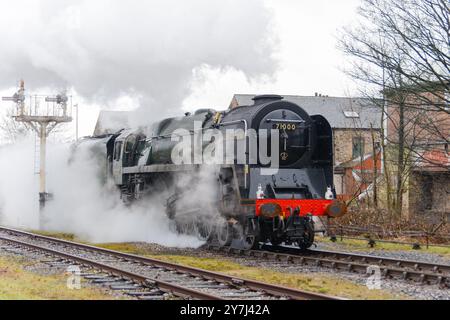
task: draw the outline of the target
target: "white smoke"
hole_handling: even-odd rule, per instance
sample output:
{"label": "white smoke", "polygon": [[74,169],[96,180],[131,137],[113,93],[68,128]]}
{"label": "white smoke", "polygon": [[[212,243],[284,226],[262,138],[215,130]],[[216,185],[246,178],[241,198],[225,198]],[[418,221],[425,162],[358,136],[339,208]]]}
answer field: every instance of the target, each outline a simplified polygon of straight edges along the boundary
{"label": "white smoke", "polygon": [[[24,78],[28,89],[33,92],[40,88],[53,89],[69,88],[87,104],[100,105],[105,109],[124,99],[141,106],[129,125],[147,124],[163,117],[176,115],[180,110],[184,99],[203,81],[198,76],[201,70],[213,69],[225,73],[233,69],[251,80],[270,77],[276,68],[274,56],[277,40],[271,32],[272,14],[260,0],[197,0],[187,1],[165,0],[95,0],[19,0],[0,2],[0,35],[3,43],[0,52],[0,90],[10,88],[17,79]],[[95,177],[95,166],[88,158],[67,167],[68,147],[49,146],[48,154],[48,190],[55,193],[55,199],[47,208],[48,225],[54,229],[74,232],[95,241],[151,241],[171,245],[199,245],[197,240],[170,234],[168,222],[158,204],[127,208],[117,201],[118,195],[101,189]],[[0,148],[0,209],[2,222],[17,226],[37,228],[37,179],[33,174],[34,144],[32,140]]]}
{"label": "white smoke", "polygon": [[6,146],[0,146],[0,223],[2,224],[20,227],[36,228],[39,224],[38,207],[38,182],[37,177],[34,173],[34,168],[33,164],[34,156],[34,140],[30,138],[26,138],[14,144]]}
{"label": "white smoke", "polygon": [[[48,202],[45,210],[44,221],[45,229],[53,231],[74,233],[82,239],[94,242],[119,242],[142,241],[180,247],[197,247],[203,243],[196,238],[178,234],[170,227],[170,220],[166,217],[162,197],[155,197],[136,204],[130,207],[123,204],[117,188],[113,186],[105,187],[102,182],[100,177],[105,169],[92,155],[85,147],[77,149],[76,157],[69,163],[69,159],[71,154],[69,145],[54,145],[50,144],[48,150],[48,190],[54,193],[54,199]],[[16,227],[37,228],[39,219],[38,210],[37,183],[32,171],[33,153],[33,141],[28,140],[17,144],[1,148],[0,165],[0,174],[2,178],[0,182],[0,223]]]}
{"label": "white smoke", "polygon": [[121,96],[130,96],[137,100],[141,106],[139,115],[133,120],[145,122],[149,119],[172,115],[182,107],[182,102],[192,91],[191,81],[199,82],[195,76],[196,70],[211,67],[226,71],[231,68],[244,74],[251,80],[272,75],[275,69],[274,52],[277,40],[271,32],[272,12],[259,0],[193,0],[189,1],[167,0],[125,0],[19,0],[0,2],[0,35],[3,44],[0,53],[0,89],[11,87],[18,78],[24,78],[29,89],[45,87],[70,88],[88,102],[94,102],[105,107],[114,105]]}

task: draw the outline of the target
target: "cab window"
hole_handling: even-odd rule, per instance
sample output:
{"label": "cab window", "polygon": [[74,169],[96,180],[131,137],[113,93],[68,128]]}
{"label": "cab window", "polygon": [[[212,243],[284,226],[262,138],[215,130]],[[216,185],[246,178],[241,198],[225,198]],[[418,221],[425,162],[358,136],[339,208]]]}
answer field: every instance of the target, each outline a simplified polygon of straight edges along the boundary
{"label": "cab window", "polygon": [[121,153],[122,141],[119,141],[115,143],[114,156],[114,160],[116,161],[120,160]]}

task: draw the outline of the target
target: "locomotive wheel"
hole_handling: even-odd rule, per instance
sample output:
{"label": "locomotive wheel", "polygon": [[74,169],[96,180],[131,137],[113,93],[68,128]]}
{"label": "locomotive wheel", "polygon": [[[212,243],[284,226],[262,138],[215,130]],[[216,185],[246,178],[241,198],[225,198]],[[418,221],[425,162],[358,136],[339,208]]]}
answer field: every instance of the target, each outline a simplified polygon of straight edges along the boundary
{"label": "locomotive wheel", "polygon": [[231,225],[227,222],[226,222],[219,224],[217,228],[217,238],[218,242],[221,247],[228,246],[231,244],[233,236],[233,229]]}
{"label": "locomotive wheel", "polygon": [[309,223],[311,222],[307,223],[306,222],[305,227],[304,238],[298,242],[298,245],[301,250],[305,250],[312,246],[312,245],[314,242],[314,235],[315,235],[314,231],[314,227],[313,223]]}
{"label": "locomotive wheel", "polygon": [[211,240],[213,232],[213,228],[211,225],[211,224],[201,222],[197,222],[194,226],[195,230],[195,234],[200,241],[206,241],[204,242]]}
{"label": "locomotive wheel", "polygon": [[249,229],[250,225],[246,224],[245,232],[243,229],[241,225],[237,224],[234,226],[236,238],[239,242],[240,247],[244,250],[258,249],[260,240],[258,236],[254,234],[251,234]]}
{"label": "locomotive wheel", "polygon": [[245,235],[242,237],[242,241],[243,249],[245,250],[258,249],[259,247],[259,241],[256,236],[252,235]]}

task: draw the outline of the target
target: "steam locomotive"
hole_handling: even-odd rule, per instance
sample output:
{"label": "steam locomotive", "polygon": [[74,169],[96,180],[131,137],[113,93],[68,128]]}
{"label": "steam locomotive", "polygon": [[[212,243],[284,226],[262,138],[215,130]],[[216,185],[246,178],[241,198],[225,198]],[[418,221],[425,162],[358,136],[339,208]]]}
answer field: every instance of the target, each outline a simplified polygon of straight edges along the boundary
{"label": "steam locomotive", "polygon": [[[211,109],[202,109],[182,117],[166,119],[155,123],[147,128],[121,130],[115,134],[86,138],[85,141],[95,141],[96,150],[100,150],[108,178],[119,188],[123,201],[130,202],[155,195],[164,196],[166,213],[180,232],[194,233],[205,240],[215,239],[220,246],[238,246],[244,249],[256,248],[262,243],[270,241],[273,245],[294,244],[303,249],[309,248],[314,242],[314,217],[337,218],[346,213],[346,206],[337,200],[333,184],[333,143],[331,126],[322,115],[310,115],[298,105],[288,101],[277,95],[262,95],[253,97],[254,104],[218,112]],[[219,153],[217,145],[223,142],[213,136],[198,138],[197,134],[212,130],[227,137],[226,133],[231,129],[240,133],[231,139],[243,142],[243,148],[232,146],[232,154],[222,163],[206,164],[202,162],[175,161],[173,157],[183,153],[176,150],[182,138],[186,138],[202,152],[209,150],[213,156]],[[278,165],[274,169],[261,154],[261,148]],[[195,159],[194,151],[184,151],[183,159]],[[205,170],[209,179],[205,186]]]}

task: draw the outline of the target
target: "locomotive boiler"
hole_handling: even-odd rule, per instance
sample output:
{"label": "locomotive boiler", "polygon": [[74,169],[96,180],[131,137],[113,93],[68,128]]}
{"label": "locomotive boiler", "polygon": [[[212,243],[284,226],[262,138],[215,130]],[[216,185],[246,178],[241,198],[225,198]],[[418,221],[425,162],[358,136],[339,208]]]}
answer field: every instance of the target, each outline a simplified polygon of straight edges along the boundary
{"label": "locomotive boiler", "polygon": [[[121,130],[116,134],[93,138],[103,145],[107,174],[119,188],[123,201],[129,202],[154,196],[164,197],[166,213],[175,223],[177,230],[196,234],[206,240],[214,239],[220,246],[237,245],[245,249],[255,248],[261,243],[270,242],[274,245],[294,244],[305,250],[313,244],[315,231],[313,217],[337,218],[345,214],[346,208],[344,204],[336,200],[333,182],[333,142],[331,126],[322,115],[310,115],[300,106],[275,95],[262,95],[253,97],[254,104],[218,112],[210,109],[202,109],[182,117],[164,119],[146,128]],[[223,162],[205,163],[204,155],[206,151],[215,158],[220,152],[218,147],[222,142],[228,152]],[[241,147],[229,143],[228,132],[238,132],[230,139],[241,142]],[[192,148],[188,150],[179,147],[184,138]],[[218,133],[205,136],[208,130]],[[200,151],[200,157],[196,156],[195,151]]]}

